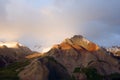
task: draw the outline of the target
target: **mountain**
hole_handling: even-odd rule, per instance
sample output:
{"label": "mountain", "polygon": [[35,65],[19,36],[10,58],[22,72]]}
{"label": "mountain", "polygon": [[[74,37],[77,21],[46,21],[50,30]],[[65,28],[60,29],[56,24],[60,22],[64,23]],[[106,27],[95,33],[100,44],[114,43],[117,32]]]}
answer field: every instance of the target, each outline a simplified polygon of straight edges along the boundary
{"label": "mountain", "polygon": [[52,56],[53,57],[67,68],[70,73],[76,68],[74,67],[95,67],[98,71],[99,73],[107,75],[108,74],[110,74],[114,72],[119,72],[120,70],[119,70],[119,66],[118,67],[118,68],[115,66],[119,65],[119,61],[118,63],[118,61],[107,54],[105,53],[108,52],[104,49],[100,47],[94,43],[85,39],[84,37],[78,36],[77,35],[75,36],[70,39],[68,39],[62,42],[62,43],[55,46],[47,53],[45,53],[49,56]]}
{"label": "mountain", "polygon": [[120,80],[120,59],[117,58],[120,56],[116,55],[116,52],[119,52],[118,48],[107,49],[102,47],[101,47],[93,42],[88,40],[84,37],[80,35],[76,35],[70,38],[67,38],[62,42],[59,44],[54,45],[48,52],[44,53],[41,54],[41,53],[31,51],[28,47],[24,46],[17,42],[4,42],[6,43],[1,42],[0,45],[0,80]]}
{"label": "mountain", "polygon": [[119,60],[108,54],[107,50],[88,40],[82,36],[80,35],[76,35],[71,38],[69,38],[65,39],[62,43],[55,45],[49,51],[45,53],[40,56],[36,56],[38,57],[30,63],[32,64],[27,65],[19,74],[19,76],[21,80],[119,80],[120,78],[120,65]]}
{"label": "mountain", "polygon": [[113,56],[120,57],[120,47],[118,46],[114,46],[110,48],[106,48],[109,53],[113,54]]}
{"label": "mountain", "polygon": [[30,49],[25,46],[24,46],[17,42],[3,42],[5,43],[1,42],[0,45],[0,67],[3,67],[8,65],[9,64],[19,60],[24,59],[26,55],[33,53],[32,52]]}

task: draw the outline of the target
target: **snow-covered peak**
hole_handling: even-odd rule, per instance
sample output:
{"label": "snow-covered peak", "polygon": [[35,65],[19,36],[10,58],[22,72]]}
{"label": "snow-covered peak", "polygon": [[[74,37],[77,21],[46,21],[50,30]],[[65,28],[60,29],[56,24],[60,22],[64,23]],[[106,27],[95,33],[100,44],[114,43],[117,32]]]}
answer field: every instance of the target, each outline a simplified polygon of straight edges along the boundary
{"label": "snow-covered peak", "polygon": [[116,53],[116,52],[120,51],[120,47],[116,47],[118,46],[115,47],[107,48],[107,51]]}

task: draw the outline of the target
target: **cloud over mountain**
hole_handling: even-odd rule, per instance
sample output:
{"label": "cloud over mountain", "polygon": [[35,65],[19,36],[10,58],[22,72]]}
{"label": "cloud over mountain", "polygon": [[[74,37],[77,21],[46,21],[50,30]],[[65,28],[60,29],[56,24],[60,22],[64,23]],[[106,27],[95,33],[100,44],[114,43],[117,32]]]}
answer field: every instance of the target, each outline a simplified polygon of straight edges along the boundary
{"label": "cloud over mountain", "polygon": [[99,44],[99,45],[108,46],[120,44],[119,40],[120,38],[120,11],[120,1],[116,0],[110,0],[109,2],[104,0],[54,0],[50,0],[52,1],[47,0],[43,1],[44,0],[33,0],[35,1],[29,0],[19,0],[21,1],[15,0],[1,0],[0,3],[0,30],[1,28],[0,35],[0,40],[11,41],[19,41],[29,46],[39,44],[45,47],[51,46],[52,44],[57,43],[64,39],[64,38],[69,37],[75,34],[80,34],[85,36],[89,39]]}

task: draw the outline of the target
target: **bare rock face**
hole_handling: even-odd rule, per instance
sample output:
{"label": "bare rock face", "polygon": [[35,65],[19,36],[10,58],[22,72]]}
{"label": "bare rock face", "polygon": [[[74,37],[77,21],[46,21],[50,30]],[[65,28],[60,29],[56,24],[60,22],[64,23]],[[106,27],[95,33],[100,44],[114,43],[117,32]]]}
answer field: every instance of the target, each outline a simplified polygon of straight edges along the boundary
{"label": "bare rock face", "polygon": [[89,51],[95,51],[99,49],[99,46],[92,42],[84,38],[84,37],[80,35],[76,35],[74,36],[70,39],[67,39],[64,41],[72,45],[77,45],[82,47]]}
{"label": "bare rock face", "polygon": [[23,71],[19,73],[19,77],[20,75],[21,80],[48,80],[47,77],[48,79],[48,74],[49,72],[46,66],[39,61],[37,60],[36,60],[32,61],[32,63],[30,65],[26,66],[24,70]]}
{"label": "bare rock face", "polygon": [[55,58],[49,57],[44,57],[42,58],[36,59],[33,61],[32,62],[32,63],[24,68],[24,70],[22,70],[19,74],[20,79],[23,80],[70,80],[70,76],[65,68],[59,63],[55,60],[53,59]]}
{"label": "bare rock face", "polygon": [[0,67],[3,67],[9,64],[10,63],[15,62],[17,60],[25,58],[25,56],[33,52],[28,48],[16,42],[8,42],[10,43],[7,42],[5,43],[0,43]]}
{"label": "bare rock face", "polygon": [[54,57],[54,58],[64,66],[66,67],[70,74],[73,72],[76,67],[92,67],[96,68],[99,73],[103,75],[106,75],[117,72],[120,73],[120,69],[119,68],[120,66],[118,60],[115,59],[110,56],[111,55],[106,54],[107,52],[106,50],[100,47],[94,43],[88,40],[81,36],[77,35],[71,38],[72,39],[67,39],[65,40],[60,44],[53,46],[53,48],[47,53],[46,54],[46,55]]}
{"label": "bare rock face", "polygon": [[37,58],[43,55],[41,54],[43,53],[34,52],[34,53],[27,55],[26,58],[29,59]]}

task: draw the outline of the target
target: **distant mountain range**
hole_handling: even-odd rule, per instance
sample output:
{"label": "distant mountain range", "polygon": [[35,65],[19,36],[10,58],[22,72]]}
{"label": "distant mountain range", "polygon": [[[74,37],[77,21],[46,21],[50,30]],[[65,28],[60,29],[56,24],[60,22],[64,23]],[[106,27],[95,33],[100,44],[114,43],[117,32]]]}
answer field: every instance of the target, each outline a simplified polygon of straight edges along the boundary
{"label": "distant mountain range", "polygon": [[120,54],[120,48],[118,47],[107,48],[103,48],[96,44],[91,41],[87,40],[87,39],[80,35],[76,35],[71,38],[68,38],[59,44],[54,45],[48,52],[44,53],[40,53],[31,51],[30,49],[25,46],[21,45],[21,44],[16,42],[8,43],[0,43],[0,80],[120,80],[120,58],[119,60]]}

